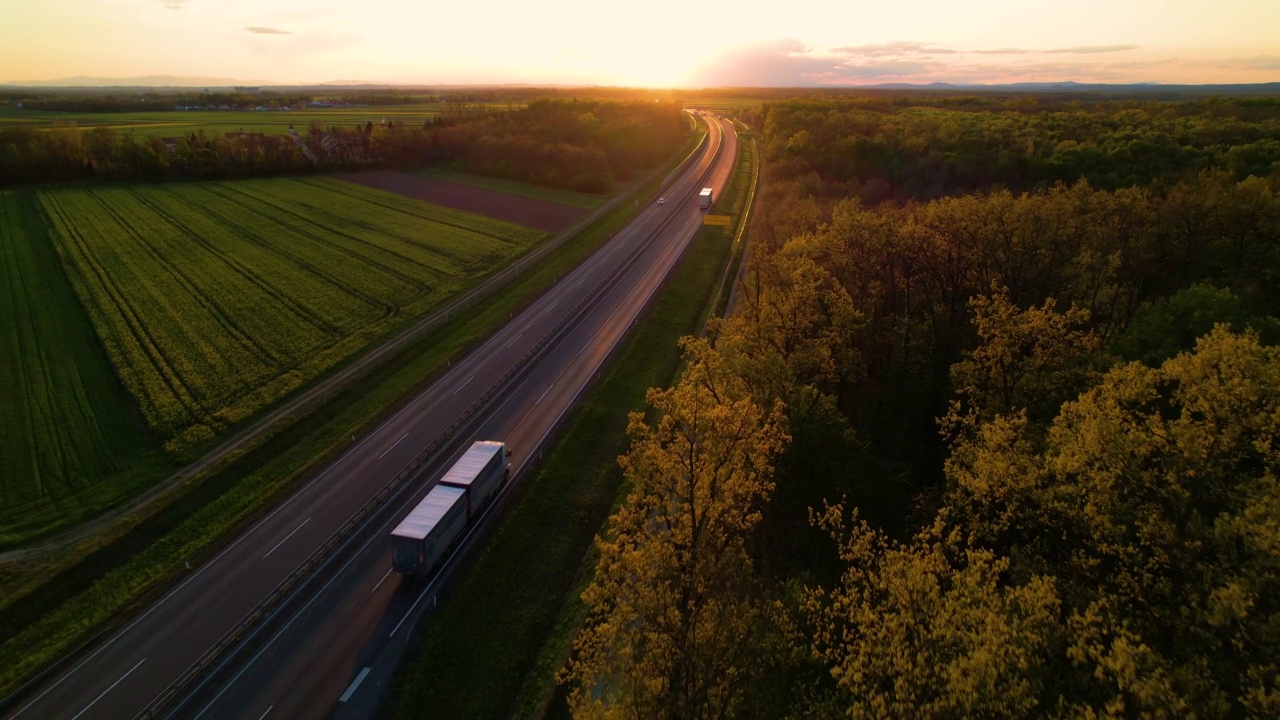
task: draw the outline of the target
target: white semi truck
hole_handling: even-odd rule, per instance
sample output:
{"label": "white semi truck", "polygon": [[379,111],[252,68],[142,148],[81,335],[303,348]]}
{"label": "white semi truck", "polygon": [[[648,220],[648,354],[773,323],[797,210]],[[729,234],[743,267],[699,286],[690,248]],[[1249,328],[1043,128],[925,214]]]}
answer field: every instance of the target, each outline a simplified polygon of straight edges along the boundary
{"label": "white semi truck", "polygon": [[391,533],[393,570],[408,574],[425,575],[433,570],[445,552],[459,537],[473,518],[479,514],[510,476],[509,451],[504,443],[495,441],[476,441],[441,478],[439,482]]}
{"label": "white semi truck", "polygon": [[699,198],[699,208],[706,209],[710,208],[713,200],[713,192],[712,188],[704,188],[700,191]]}

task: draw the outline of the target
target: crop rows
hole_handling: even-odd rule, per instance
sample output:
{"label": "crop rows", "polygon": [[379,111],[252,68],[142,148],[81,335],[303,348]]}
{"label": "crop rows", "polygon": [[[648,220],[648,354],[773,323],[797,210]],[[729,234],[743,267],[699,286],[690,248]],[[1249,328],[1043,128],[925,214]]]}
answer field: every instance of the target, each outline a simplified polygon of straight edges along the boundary
{"label": "crop rows", "polygon": [[84,187],[41,191],[40,199],[71,281],[123,383],[135,397],[146,420],[172,450],[190,445],[249,417],[356,352],[372,340],[469,286],[479,277],[527,249],[544,233],[327,179],[282,179],[155,186]]}
{"label": "crop rows", "polygon": [[0,398],[0,540],[7,541],[14,528],[38,526],[48,514],[75,514],[78,495],[101,492],[93,486],[121,466],[121,458],[143,447],[141,430],[131,418],[126,396],[118,389],[110,366],[97,344],[92,328],[65,277],[46,233],[33,191],[0,192]]}

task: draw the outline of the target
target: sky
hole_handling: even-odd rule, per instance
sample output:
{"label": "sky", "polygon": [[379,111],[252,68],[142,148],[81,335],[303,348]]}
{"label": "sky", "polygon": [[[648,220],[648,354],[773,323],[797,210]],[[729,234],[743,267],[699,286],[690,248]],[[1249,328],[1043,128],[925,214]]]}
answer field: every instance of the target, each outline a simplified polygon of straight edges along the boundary
{"label": "sky", "polygon": [[290,84],[353,81],[397,84],[586,84],[661,87],[862,85],[887,83],[1132,82],[1185,83],[1244,83],[1280,81],[1280,0],[699,0],[627,2],[571,0],[0,0],[0,82],[41,81],[76,76],[125,78],[152,75],[226,78],[245,83]]}

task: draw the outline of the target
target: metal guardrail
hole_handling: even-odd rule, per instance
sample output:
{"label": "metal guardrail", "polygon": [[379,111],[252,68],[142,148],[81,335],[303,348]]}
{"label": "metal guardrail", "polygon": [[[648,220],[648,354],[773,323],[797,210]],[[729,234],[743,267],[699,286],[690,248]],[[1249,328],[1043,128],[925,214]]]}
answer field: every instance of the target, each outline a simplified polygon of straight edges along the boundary
{"label": "metal guardrail", "polygon": [[[669,215],[646,240],[574,305],[568,313],[419,454],[382,488],[283,581],[136,717],[149,719],[173,717],[244,649],[275,623],[299,592],[322,575],[318,571],[339,559],[378,522],[380,515],[395,507],[413,485],[412,481],[441,456],[504,389],[525,373],[543,353],[580,321],[599,298],[630,268],[658,234],[668,226],[675,215]],[[660,186],[666,188],[697,159],[696,149]],[[723,142],[715,149],[707,168],[699,177],[699,183],[709,176],[721,154]],[[697,149],[708,142],[705,137]]]}

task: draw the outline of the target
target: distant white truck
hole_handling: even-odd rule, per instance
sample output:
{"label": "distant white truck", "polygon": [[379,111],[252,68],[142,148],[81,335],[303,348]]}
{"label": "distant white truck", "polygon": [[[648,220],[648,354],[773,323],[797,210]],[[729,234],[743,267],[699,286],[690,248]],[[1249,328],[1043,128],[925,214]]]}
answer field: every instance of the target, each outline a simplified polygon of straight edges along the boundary
{"label": "distant white truck", "polygon": [[713,200],[713,192],[712,188],[703,188],[699,195],[699,208],[706,209],[710,208]]}
{"label": "distant white truck", "polygon": [[429,574],[467,526],[485,507],[510,476],[509,451],[504,443],[496,441],[476,441],[442,477],[439,482],[391,533],[393,569],[401,573],[423,575]]}

